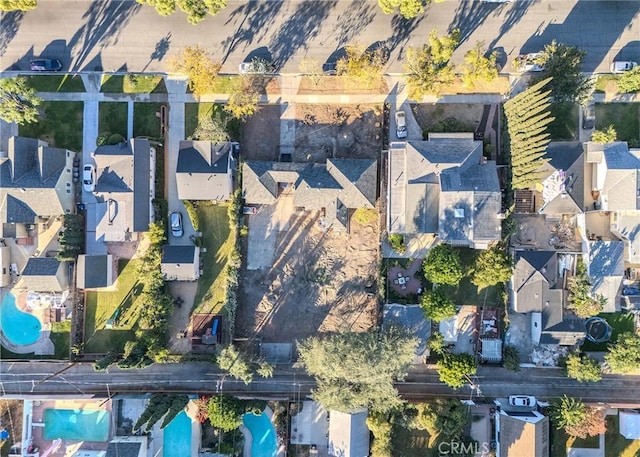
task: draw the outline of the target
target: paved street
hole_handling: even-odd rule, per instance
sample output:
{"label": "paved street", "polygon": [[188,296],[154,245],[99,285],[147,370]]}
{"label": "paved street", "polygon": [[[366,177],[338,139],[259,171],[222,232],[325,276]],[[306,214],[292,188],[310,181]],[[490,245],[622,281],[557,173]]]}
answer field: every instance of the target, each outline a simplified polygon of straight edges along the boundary
{"label": "paved street", "polygon": [[429,5],[425,14],[411,21],[381,13],[375,1],[346,1],[342,0],[233,2],[216,17],[209,17],[197,26],[189,25],[181,11],[166,18],[157,15],[153,8],[130,1],[40,0],[38,8],[28,13],[4,13],[0,25],[0,70],[28,68],[28,61],[35,56],[58,58],[72,71],[84,70],[165,72],[169,70],[168,60],[185,46],[199,44],[210,49],[215,59],[223,62],[222,72],[236,73],[238,64],[251,55],[270,55],[281,73],[297,72],[299,60],[307,54],[323,62],[335,51],[348,43],[357,42],[367,47],[380,39],[388,42],[392,52],[387,71],[391,73],[403,72],[402,61],[407,47],[423,44],[434,27],[441,33],[458,26],[462,33],[462,43],[454,56],[454,61],[461,62],[465,53],[478,39],[501,52],[506,71],[510,71],[513,59],[519,53],[536,51],[554,39],[588,50],[585,71],[606,71],[613,58],[638,60],[640,56],[640,1],[607,1],[521,0],[502,4],[453,0]]}

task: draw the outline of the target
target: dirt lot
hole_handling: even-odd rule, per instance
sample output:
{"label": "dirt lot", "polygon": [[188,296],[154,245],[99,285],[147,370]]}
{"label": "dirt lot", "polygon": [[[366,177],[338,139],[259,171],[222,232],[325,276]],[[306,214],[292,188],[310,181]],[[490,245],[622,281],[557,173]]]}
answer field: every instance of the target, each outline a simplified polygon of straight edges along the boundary
{"label": "dirt lot", "polygon": [[444,126],[443,123],[446,123],[448,127],[452,127],[455,129],[438,130],[441,131],[459,131],[474,132],[481,121],[483,116],[483,105],[479,104],[449,104],[440,103],[436,104],[416,104],[412,105],[412,109],[417,122],[424,129],[428,130]]}
{"label": "dirt lot", "polygon": [[381,135],[382,121],[382,107],[378,105],[311,105],[301,104],[296,106],[295,161],[325,162],[327,158],[378,158],[382,147]]}
{"label": "dirt lot", "polygon": [[294,342],[319,332],[348,331],[365,331],[376,323],[375,279],[377,274],[377,231],[373,224],[364,226],[352,220],[350,234],[338,234],[322,231],[318,213],[306,212],[295,216],[288,231],[279,232],[274,267],[253,271],[243,270],[240,284],[236,331],[238,337],[260,336],[264,342]]}
{"label": "dirt lot", "polygon": [[280,140],[280,123],[281,107],[278,105],[262,105],[257,113],[250,117],[243,126],[242,133],[241,144],[242,154],[245,160],[254,160],[273,161],[278,160]]}

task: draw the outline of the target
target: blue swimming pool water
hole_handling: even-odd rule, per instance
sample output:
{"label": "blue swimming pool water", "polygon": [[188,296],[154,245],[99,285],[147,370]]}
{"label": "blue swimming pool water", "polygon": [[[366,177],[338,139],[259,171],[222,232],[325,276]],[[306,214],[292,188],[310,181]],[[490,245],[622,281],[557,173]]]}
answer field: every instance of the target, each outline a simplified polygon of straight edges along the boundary
{"label": "blue swimming pool water", "polygon": [[13,294],[7,293],[3,298],[0,307],[0,328],[8,340],[13,344],[22,346],[32,344],[39,339],[42,327],[39,319],[32,315],[19,310],[16,305],[16,298]]}
{"label": "blue swimming pool water", "polygon": [[87,441],[98,442],[105,442],[109,439],[110,421],[110,415],[109,411],[99,410],[85,410],[45,409],[43,418],[44,424],[44,440],[54,440],[59,438],[65,440]]}
{"label": "blue swimming pool water", "polygon": [[264,412],[258,416],[252,413],[247,413],[243,415],[243,423],[250,431],[252,438],[251,457],[276,457],[277,453],[277,445],[275,428],[268,416]]}
{"label": "blue swimming pool water", "polygon": [[163,436],[163,457],[187,457],[191,456],[191,449],[192,421],[187,415],[185,411],[181,411],[164,429]]}

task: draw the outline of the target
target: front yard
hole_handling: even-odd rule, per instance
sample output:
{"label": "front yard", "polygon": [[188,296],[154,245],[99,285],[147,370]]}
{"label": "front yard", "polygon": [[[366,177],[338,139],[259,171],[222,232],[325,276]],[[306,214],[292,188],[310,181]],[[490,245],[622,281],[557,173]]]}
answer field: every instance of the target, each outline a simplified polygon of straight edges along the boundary
{"label": "front yard", "polygon": [[31,87],[40,92],[84,92],[85,90],[84,84],[80,76],[62,75],[33,75],[26,77],[27,84]]}
{"label": "front yard", "polygon": [[[143,285],[138,279],[136,264],[139,260],[120,259],[118,267],[118,276],[115,286],[117,290],[103,291],[87,291],[85,299],[85,353],[105,353],[109,351],[122,351],[126,341],[134,339],[134,331],[139,313],[138,298],[142,291]],[[107,328],[109,320],[113,320],[112,328]]]}
{"label": "front yard", "polygon": [[595,105],[596,115],[596,128],[602,130],[613,124],[617,134],[617,139],[621,141],[628,141],[630,147],[635,147],[640,146],[640,103],[607,103],[603,104],[599,103]]}
{"label": "front yard", "polygon": [[189,138],[193,136],[197,126],[205,120],[219,118],[227,121],[227,131],[232,141],[239,140],[241,129],[241,122],[233,118],[223,109],[223,105],[219,104],[203,102],[204,103],[185,103],[185,138]]}
{"label": "front yard", "polygon": [[551,104],[550,110],[551,112],[551,116],[555,118],[548,126],[548,131],[552,141],[564,141],[562,140],[572,141],[576,139],[578,134],[580,109],[578,104]]}
{"label": "front yard", "polygon": [[163,76],[145,76],[137,74],[129,74],[127,75],[107,75],[103,77],[101,88],[101,92],[106,93],[167,93]]}
{"label": "front yard", "polygon": [[133,133],[134,137],[143,136],[158,139],[162,137],[161,132],[161,120],[156,114],[160,112],[162,103],[146,102],[144,103],[134,103],[133,120]]}
{"label": "front yard", "polygon": [[83,139],[83,102],[51,102],[45,101],[38,107],[41,115],[37,123],[19,125],[19,132],[20,136],[32,138],[37,138],[49,142],[49,146],[69,149],[76,152],[81,151]]}
{"label": "front yard", "polygon": [[104,135],[107,137],[107,133],[111,135],[119,135],[123,138],[127,138],[128,112],[127,102],[100,102],[99,107],[99,132],[101,136]]}

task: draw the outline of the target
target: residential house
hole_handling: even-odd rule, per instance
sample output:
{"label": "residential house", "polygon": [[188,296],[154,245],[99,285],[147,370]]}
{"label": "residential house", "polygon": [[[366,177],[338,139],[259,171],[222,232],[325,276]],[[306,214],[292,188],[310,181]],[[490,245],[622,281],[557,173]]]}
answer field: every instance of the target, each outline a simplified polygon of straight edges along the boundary
{"label": "residential house", "polygon": [[176,246],[164,245],[162,249],[161,270],[165,281],[196,281],[200,276],[200,248],[192,245],[182,246]]}
{"label": "residential house", "polygon": [[630,440],[640,440],[640,413],[636,410],[619,410],[619,432],[625,439]]}
{"label": "residential house", "polygon": [[367,457],[369,453],[370,432],[366,424],[368,413],[366,409],[350,414],[332,410],[329,414],[330,421],[329,426],[329,457]]}
{"label": "residential house", "polygon": [[349,210],[360,208],[373,208],[377,197],[377,164],[376,160],[358,159],[328,159],[326,164],[308,163],[265,162],[251,161],[245,162],[243,166],[243,196],[247,204],[273,204],[283,194],[292,195],[294,206],[309,211],[324,211],[324,225],[336,229],[348,229],[349,219]]}
{"label": "residential house", "polygon": [[504,405],[496,415],[497,423],[496,429],[497,433],[496,441],[497,445],[497,457],[521,457],[525,456],[534,457],[547,457],[550,455],[549,434],[549,418],[537,411],[519,411],[507,409]]}
{"label": "residential house", "polygon": [[69,266],[67,262],[61,262],[52,257],[43,257],[41,258],[29,258],[25,267],[21,273],[21,280],[17,283],[16,288],[26,290],[31,292],[52,293],[60,293],[66,291],[69,286]]}
{"label": "residential house", "polygon": [[114,281],[113,274],[113,255],[87,255],[83,254],[78,256],[76,267],[76,275],[77,287],[80,289],[96,289],[108,287],[112,285]]}
{"label": "residential house", "polygon": [[16,239],[21,244],[34,244],[29,235],[35,232],[35,226],[46,222],[53,218],[72,212],[74,205],[74,186],[72,174],[74,152],[64,149],[49,147],[46,142],[35,139],[19,137],[10,137],[8,144],[8,156],[0,159],[0,237]]}
{"label": "residential house", "polygon": [[389,232],[408,235],[436,235],[445,243],[481,249],[485,249],[492,243],[501,239],[501,194],[496,163],[483,157],[483,141],[474,141],[472,133],[455,133],[437,134],[431,133],[426,141],[412,141],[391,143],[389,153],[388,180],[388,202],[387,227]]}
{"label": "residential house", "polygon": [[568,293],[566,289],[566,276],[577,258],[570,254],[559,254],[555,251],[515,251],[515,264],[510,288],[512,309],[517,313],[531,313],[531,339],[534,344],[552,344],[572,346],[585,337],[585,326],[584,319],[579,318],[565,308],[567,303]]}
{"label": "residential house", "polygon": [[198,200],[221,201],[229,200],[233,192],[233,179],[236,167],[236,163],[233,153],[234,143],[227,142],[223,143],[213,143],[209,141],[181,141],[178,156],[176,175],[178,198],[182,200]]}
{"label": "residential house", "polygon": [[291,418],[291,426],[290,443],[293,445],[302,445],[315,448],[319,456],[325,456],[328,454],[327,449],[330,417],[325,409],[319,403],[309,400],[304,400],[299,403],[302,407]]}
{"label": "residential house", "polygon": [[135,138],[117,145],[99,146],[94,153],[97,172],[97,180],[94,194],[96,198],[95,211],[88,212],[88,217],[95,217],[96,241],[129,241],[137,239],[139,233],[146,232],[153,217],[152,202],[154,195],[154,183],[155,165],[151,162],[155,155],[155,151],[146,139]]}
{"label": "residential house", "polygon": [[[104,457],[147,457],[148,453],[148,445],[147,438],[144,434],[140,436],[115,436],[109,443],[104,455]],[[83,454],[79,453],[77,457],[81,457]],[[87,455],[94,455],[89,453],[89,450]]]}

